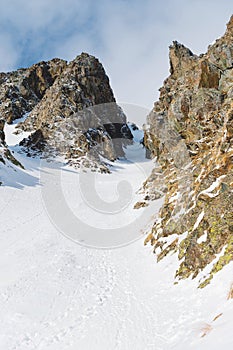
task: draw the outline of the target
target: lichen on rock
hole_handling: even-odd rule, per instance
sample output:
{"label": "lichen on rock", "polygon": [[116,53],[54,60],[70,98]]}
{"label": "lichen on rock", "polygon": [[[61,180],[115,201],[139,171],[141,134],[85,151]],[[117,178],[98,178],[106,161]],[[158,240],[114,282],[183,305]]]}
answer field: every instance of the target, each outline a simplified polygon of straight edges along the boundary
{"label": "lichen on rock", "polygon": [[[217,271],[233,259],[233,245],[232,241],[233,229],[233,104],[233,15],[228,23],[226,33],[212,45],[208,49],[207,53],[197,56],[184,46],[176,42],[170,47],[170,75],[165,81],[163,86],[160,90],[160,97],[148,117],[144,143],[151,153],[155,157],[163,175],[163,182],[165,197],[164,203],[160,211],[159,218],[155,223],[146,241],[151,241],[159,260],[170,252],[177,252],[180,261],[180,265],[176,273],[177,278],[195,277],[210,264],[214,264],[211,270],[201,282],[200,287],[205,286]],[[155,191],[158,185],[158,177],[150,178],[144,187],[149,187],[149,192]],[[167,247],[166,236],[170,238],[174,235],[174,243]]]}

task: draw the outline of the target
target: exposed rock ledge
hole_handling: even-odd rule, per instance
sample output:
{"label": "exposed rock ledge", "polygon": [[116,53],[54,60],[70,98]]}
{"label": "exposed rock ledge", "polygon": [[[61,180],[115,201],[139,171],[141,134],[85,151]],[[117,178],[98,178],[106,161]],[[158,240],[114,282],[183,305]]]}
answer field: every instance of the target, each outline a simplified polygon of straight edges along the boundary
{"label": "exposed rock ledge", "polygon": [[211,46],[209,46],[207,53],[199,56],[195,55],[187,48],[175,41],[170,48],[170,75],[165,81],[163,86],[160,90],[160,96],[147,120],[148,124],[144,142],[158,162],[160,169],[156,169],[144,185],[147,199],[153,199],[157,189],[165,193],[165,202],[160,211],[160,216],[147,238],[146,243],[150,241],[159,261],[170,252],[177,252],[181,264],[176,274],[177,278],[195,277],[204,269],[204,276],[200,281],[200,287],[204,286],[210,281],[214,274],[233,259],[233,84],[233,15],[227,26],[226,33]]}

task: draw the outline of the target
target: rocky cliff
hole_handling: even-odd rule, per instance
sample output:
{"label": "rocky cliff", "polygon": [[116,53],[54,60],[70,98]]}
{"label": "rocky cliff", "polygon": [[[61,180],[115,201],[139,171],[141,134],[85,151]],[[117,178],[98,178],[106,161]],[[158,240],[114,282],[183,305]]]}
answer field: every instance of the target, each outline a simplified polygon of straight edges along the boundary
{"label": "rocky cliff", "polygon": [[0,111],[1,119],[4,119],[6,122],[11,123],[16,119],[21,118],[26,113],[31,111],[43,97],[45,92],[54,82],[58,76],[59,76],[66,65],[66,61],[58,59],[55,59],[48,62],[41,62],[32,66],[33,67],[18,70],[13,72],[5,73],[0,73]]}
{"label": "rocky cliff", "polygon": [[150,241],[159,260],[171,252],[177,252],[180,264],[176,274],[177,278],[195,277],[204,269],[205,276],[200,281],[200,287],[206,286],[216,272],[233,259],[233,124],[233,16],[228,23],[226,33],[212,45],[208,49],[207,53],[197,56],[184,46],[175,41],[170,48],[170,75],[165,81],[160,91],[160,97],[148,117],[144,142],[151,152],[152,156],[157,158],[157,167],[144,185],[147,199],[153,199],[164,193],[165,199],[159,216],[146,240],[146,244]]}
{"label": "rocky cliff", "polygon": [[82,162],[89,167],[98,168],[102,171],[108,171],[101,159],[100,155],[114,161],[118,156],[124,156],[123,146],[131,142],[132,135],[126,123],[126,117],[116,102],[107,76],[101,63],[94,57],[86,53],[82,54],[69,63],[60,59],[54,59],[48,62],[41,62],[25,69],[20,69],[14,72],[0,74],[0,112],[1,120],[8,123],[25,116],[25,120],[18,125],[18,134],[22,131],[28,131],[32,134],[20,143],[28,155],[38,154],[44,157],[64,156],[70,164],[78,165]]}
{"label": "rocky cliff", "polygon": [[102,66],[96,58],[85,53],[83,53],[64,67],[63,71],[55,81],[50,88],[47,89],[42,99],[33,109],[25,121],[19,127],[25,131],[35,131],[29,139],[22,142],[21,145],[44,152],[63,155],[73,164],[78,164],[82,157],[88,155],[93,163],[94,158],[98,160],[98,153],[109,159],[114,160],[118,157],[124,155],[123,147],[132,137],[131,133],[126,123],[126,117],[120,108],[116,103],[112,90],[109,84],[109,80]]}

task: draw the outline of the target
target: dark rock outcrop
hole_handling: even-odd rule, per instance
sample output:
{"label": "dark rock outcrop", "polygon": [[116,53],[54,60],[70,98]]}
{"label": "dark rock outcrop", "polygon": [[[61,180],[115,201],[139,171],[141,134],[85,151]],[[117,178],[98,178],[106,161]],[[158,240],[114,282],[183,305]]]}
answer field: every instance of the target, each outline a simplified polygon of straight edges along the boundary
{"label": "dark rock outcrop", "polygon": [[158,188],[165,196],[165,201],[159,217],[146,241],[151,241],[159,261],[170,252],[177,252],[180,260],[180,266],[176,273],[178,278],[194,277],[210,263],[214,262],[211,270],[200,283],[202,287],[206,285],[217,271],[233,259],[233,119],[233,16],[228,24],[226,34],[209,47],[206,54],[198,56],[182,45],[176,42],[170,47],[170,75],[165,81],[160,91],[159,101],[155,103],[154,108],[148,117],[148,124],[144,139],[145,144],[156,158],[161,170],[156,169],[144,185],[147,198],[152,199]]}
{"label": "dark rock outcrop", "polygon": [[3,120],[0,120],[0,142],[2,145],[5,141],[4,127],[4,123],[5,124]]}
{"label": "dark rock outcrop", "polygon": [[74,159],[77,165],[82,157],[91,154],[93,160],[95,157],[98,162],[100,154],[111,160],[124,155],[123,146],[129,143],[132,138],[131,133],[126,123],[126,117],[120,108],[116,103],[108,78],[101,64],[96,58],[85,53],[82,54],[65,66],[62,71],[49,88],[45,92],[42,98],[35,106],[25,121],[19,125],[19,129],[37,133],[26,140],[21,141],[21,145],[25,147],[30,151],[34,150],[42,151],[42,143],[44,154],[64,155],[70,163],[74,164]]}

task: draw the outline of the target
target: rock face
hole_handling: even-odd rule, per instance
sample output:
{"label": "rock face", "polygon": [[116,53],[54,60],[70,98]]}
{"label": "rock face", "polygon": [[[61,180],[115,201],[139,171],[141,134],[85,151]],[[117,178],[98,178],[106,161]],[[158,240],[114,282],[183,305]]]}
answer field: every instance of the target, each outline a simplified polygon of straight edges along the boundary
{"label": "rock face", "polygon": [[212,262],[213,266],[200,282],[201,287],[205,286],[217,271],[233,259],[233,101],[233,16],[228,23],[226,33],[209,48],[206,54],[198,56],[182,45],[176,42],[170,47],[170,75],[165,81],[163,86],[160,90],[160,97],[149,116],[144,142],[151,152],[152,156],[156,157],[160,169],[156,168],[144,185],[147,199],[153,199],[156,193],[165,193],[165,202],[160,211],[160,215],[145,243],[150,241],[159,260],[170,252],[177,252],[181,264],[177,272],[177,278],[196,277],[200,271]]}
{"label": "rock face", "polygon": [[54,82],[66,65],[66,61],[55,59],[48,62],[40,62],[27,69],[20,69],[14,72],[6,73],[0,73],[0,111],[1,119],[4,119],[6,122],[11,123],[16,119],[21,118],[26,113],[31,111],[42,98],[45,92]]}
{"label": "rock face", "polygon": [[126,123],[126,117],[120,108],[116,103],[112,90],[109,84],[109,80],[102,66],[96,58],[84,53],[68,64],[64,66],[61,72],[53,82],[46,90],[42,98],[35,106],[25,121],[18,126],[21,130],[35,132],[27,139],[22,141],[21,145],[31,150],[43,151],[44,154],[52,153],[58,155],[63,155],[72,163],[79,164],[82,157],[88,155],[91,160],[84,162],[89,162],[99,161],[99,154],[111,160],[115,160],[118,156],[124,156],[123,145],[128,143],[132,138],[131,133]]}
{"label": "rock face", "polygon": [[18,125],[18,132],[25,131],[31,132],[30,136],[19,144],[23,146],[28,155],[39,154],[44,157],[60,155],[65,157],[69,163],[76,165],[83,163],[87,166],[97,168],[101,165],[101,170],[107,171],[100,156],[113,160],[120,156],[124,156],[123,146],[131,142],[132,135],[126,123],[126,117],[121,109],[116,103],[108,78],[101,63],[94,57],[86,53],[82,54],[69,63],[60,59],[54,59],[48,62],[41,62],[26,69],[20,69],[14,72],[6,73],[0,73],[0,117],[3,122],[11,123],[27,114],[26,120]]}

